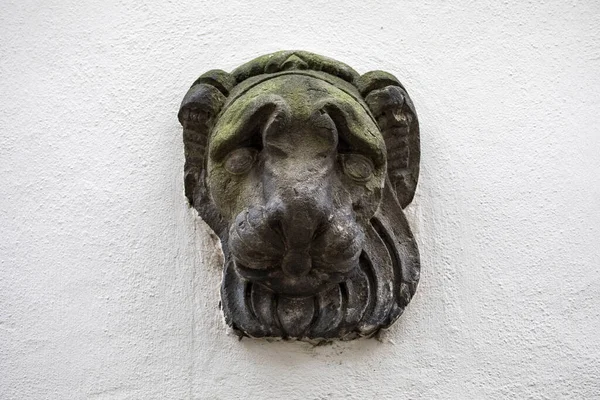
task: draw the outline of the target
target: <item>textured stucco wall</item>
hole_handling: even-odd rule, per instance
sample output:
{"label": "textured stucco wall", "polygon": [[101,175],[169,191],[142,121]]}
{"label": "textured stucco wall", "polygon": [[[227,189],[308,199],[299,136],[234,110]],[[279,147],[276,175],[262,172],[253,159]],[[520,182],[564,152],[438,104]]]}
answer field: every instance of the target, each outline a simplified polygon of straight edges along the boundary
{"label": "textured stucco wall", "polygon": [[[541,2],[509,1],[345,1],[163,1],[150,4],[134,1],[3,1],[0,7],[0,399],[367,399],[600,398],[600,3],[594,0]],[[211,68],[231,69],[255,56],[282,48],[314,51],[346,62],[361,72],[384,68],[405,82],[419,111],[422,135],[422,173],[417,195],[407,214],[420,244],[423,272],[418,293],[402,318],[380,341],[371,340],[322,346],[242,340],[226,333],[218,307],[219,255],[216,242],[184,200],[182,185],[182,139],[175,112],[186,89],[199,74]]]}

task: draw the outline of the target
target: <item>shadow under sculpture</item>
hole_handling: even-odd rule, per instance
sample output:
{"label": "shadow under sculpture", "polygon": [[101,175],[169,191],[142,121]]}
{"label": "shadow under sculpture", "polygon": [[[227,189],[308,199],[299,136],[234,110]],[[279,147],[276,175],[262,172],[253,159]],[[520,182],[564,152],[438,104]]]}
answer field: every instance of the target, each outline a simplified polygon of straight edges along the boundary
{"label": "shadow under sculpture", "polygon": [[368,337],[389,326],[400,316],[416,290],[420,270],[418,249],[402,210],[413,199],[419,171],[419,128],[415,109],[404,87],[394,76],[382,71],[374,71],[361,75],[341,62],[303,51],[282,51],[257,58],[229,73],[219,70],[209,71],[196,80],[184,98],[178,116],[183,128],[185,152],[185,193],[190,203],[220,238],[225,258],[221,295],[221,304],[226,321],[240,336],[311,340]]}

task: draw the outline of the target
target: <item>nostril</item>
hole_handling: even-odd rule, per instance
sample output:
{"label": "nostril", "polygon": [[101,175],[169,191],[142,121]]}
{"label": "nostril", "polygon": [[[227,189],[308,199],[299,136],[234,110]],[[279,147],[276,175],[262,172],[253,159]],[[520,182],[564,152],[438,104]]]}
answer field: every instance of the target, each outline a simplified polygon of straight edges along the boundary
{"label": "nostril", "polygon": [[271,219],[268,223],[269,228],[276,234],[280,236],[281,240],[285,242],[285,236],[281,220],[277,219]]}
{"label": "nostril", "polygon": [[327,230],[327,228],[329,221],[325,221],[327,222],[320,223],[317,227],[313,233],[312,237],[312,241],[314,241],[324,234]]}

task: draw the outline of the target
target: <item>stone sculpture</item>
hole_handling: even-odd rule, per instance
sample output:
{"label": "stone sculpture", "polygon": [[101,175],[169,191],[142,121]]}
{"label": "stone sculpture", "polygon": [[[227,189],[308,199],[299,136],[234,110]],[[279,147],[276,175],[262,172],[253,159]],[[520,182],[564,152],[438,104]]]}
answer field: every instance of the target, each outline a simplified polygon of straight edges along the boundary
{"label": "stone sculpture", "polygon": [[394,76],[382,71],[374,71],[361,75],[341,62],[303,51],[283,51],[257,58],[229,73],[219,70],[207,72],[195,81],[184,98],[178,116],[182,125],[185,151],[185,193],[190,203],[220,238],[225,259],[221,293],[221,304],[227,323],[241,336],[308,340],[351,339],[371,336],[390,325],[400,316],[416,290],[420,271],[418,249],[402,210],[413,199],[419,171],[419,127],[415,109],[404,87]]}

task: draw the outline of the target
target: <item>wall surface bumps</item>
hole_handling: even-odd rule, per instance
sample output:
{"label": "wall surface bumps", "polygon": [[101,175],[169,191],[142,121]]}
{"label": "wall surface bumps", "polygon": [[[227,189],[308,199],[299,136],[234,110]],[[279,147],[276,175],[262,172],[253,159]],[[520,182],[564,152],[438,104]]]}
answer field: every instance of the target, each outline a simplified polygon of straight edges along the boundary
{"label": "wall surface bumps", "polygon": [[[600,398],[600,4],[596,1],[526,2],[522,1],[269,1],[163,1],[150,4],[134,1],[57,1],[5,0],[0,7],[0,344],[0,399],[367,399]],[[304,49],[344,61],[362,73],[377,68],[394,73],[408,88],[420,115],[422,139],[422,173],[415,200],[407,212],[422,253],[422,281],[414,299],[399,322],[379,339],[315,347],[305,344],[242,340],[226,332],[218,306],[221,257],[216,240],[185,201],[182,184],[183,148],[176,113],[183,94],[198,75],[211,68],[231,69],[255,56],[281,49]]]}

